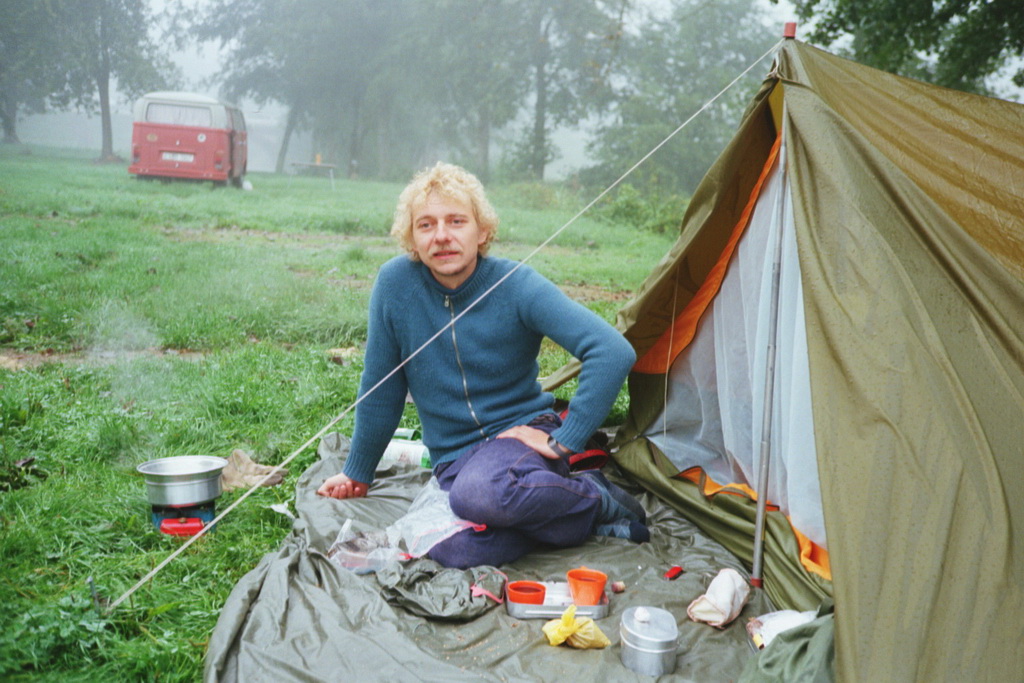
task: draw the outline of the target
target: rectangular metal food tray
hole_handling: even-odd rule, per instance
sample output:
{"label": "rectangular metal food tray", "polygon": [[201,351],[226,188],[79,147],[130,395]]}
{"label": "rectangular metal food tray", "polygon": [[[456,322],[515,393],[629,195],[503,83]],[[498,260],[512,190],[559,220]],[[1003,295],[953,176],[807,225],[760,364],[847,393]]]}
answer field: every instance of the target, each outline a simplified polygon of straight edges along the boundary
{"label": "rectangular metal food tray", "polygon": [[[543,604],[533,604],[513,602],[508,599],[507,590],[505,596],[506,609],[509,615],[518,619],[534,619],[545,618],[549,619],[561,617],[567,607],[573,603],[567,582],[538,582],[546,587],[545,598]],[[588,617],[597,620],[607,616],[609,609],[609,598],[606,591],[597,605],[578,605],[575,613],[577,617]]]}

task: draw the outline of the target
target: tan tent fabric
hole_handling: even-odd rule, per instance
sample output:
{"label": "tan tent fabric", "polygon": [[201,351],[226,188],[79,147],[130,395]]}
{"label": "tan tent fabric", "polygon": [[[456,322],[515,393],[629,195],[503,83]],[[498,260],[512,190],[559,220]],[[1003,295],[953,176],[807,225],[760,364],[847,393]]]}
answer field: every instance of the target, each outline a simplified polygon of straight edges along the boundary
{"label": "tan tent fabric", "polygon": [[[736,137],[702,183],[684,218],[680,239],[619,318],[619,324],[642,356],[698,290],[729,236],[776,136],[775,119],[782,122],[803,289],[816,447],[832,572],[836,617],[836,675],[842,680],[1020,680],[1024,660],[1024,281],[1024,106],[947,90],[872,70],[790,39],[782,47],[773,72],[752,103]],[[739,512],[731,524],[710,516],[717,506],[697,503],[654,447],[638,436],[663,407],[658,375],[631,376],[631,416],[618,438],[620,464],[748,562],[750,522]],[[801,578],[790,549],[767,542],[765,588],[776,603],[801,609],[829,588]]]}
{"label": "tan tent fabric", "polygon": [[1020,279],[1024,279],[1024,234],[1020,228],[1024,211],[1024,189],[1019,184],[1024,148],[1024,118],[1021,105],[938,87],[865,67],[806,46],[801,50],[783,50],[779,71],[783,79],[810,89],[818,100],[870,141],[870,145],[904,173],[917,189],[937,204],[940,210]]}

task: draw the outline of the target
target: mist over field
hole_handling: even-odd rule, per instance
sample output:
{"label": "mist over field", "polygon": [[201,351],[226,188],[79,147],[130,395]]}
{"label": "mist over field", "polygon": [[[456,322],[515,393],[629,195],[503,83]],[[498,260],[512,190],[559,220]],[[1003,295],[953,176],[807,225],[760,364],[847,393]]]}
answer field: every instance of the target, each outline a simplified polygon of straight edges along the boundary
{"label": "mist over field", "polygon": [[[24,115],[19,120],[19,137],[23,143],[82,149],[99,149],[101,144],[101,123],[98,113],[79,109]],[[249,169],[258,172],[274,172],[286,125],[288,107],[279,102],[256,103],[247,97],[234,102],[242,107],[249,130]],[[224,96],[224,83],[220,73],[231,54],[215,41],[192,40],[181,47],[173,47],[170,57],[182,76],[177,89],[218,97]],[[559,124],[552,131],[552,146],[556,155],[548,167],[547,178],[558,181],[595,161],[587,146],[593,138],[597,117],[589,115],[578,120]],[[133,98],[119,91],[114,80],[111,117],[114,150],[121,158],[127,158],[131,139]],[[294,133],[287,152],[285,171],[291,171],[291,162],[308,162],[318,153],[312,130],[301,130]],[[774,38],[780,36],[783,23],[793,19],[793,10],[787,0],[772,4],[766,0],[754,0],[753,5],[761,6],[769,20],[768,29]],[[633,16],[669,16],[673,0],[639,0],[631,4],[637,9]],[[212,0],[185,0],[183,6],[195,12],[201,12],[213,4]],[[171,0],[153,0],[150,4],[157,13],[178,6]],[[676,126],[680,119],[665,120],[665,126]],[[520,115],[517,126],[525,125],[526,119]],[[388,87],[382,81],[377,87]]]}

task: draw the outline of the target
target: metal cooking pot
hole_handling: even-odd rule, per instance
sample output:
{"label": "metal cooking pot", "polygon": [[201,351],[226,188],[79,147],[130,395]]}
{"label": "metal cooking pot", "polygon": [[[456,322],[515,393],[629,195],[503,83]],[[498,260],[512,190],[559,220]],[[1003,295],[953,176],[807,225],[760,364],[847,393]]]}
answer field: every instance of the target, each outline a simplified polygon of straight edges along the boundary
{"label": "metal cooking pot", "polygon": [[165,458],[149,461],[138,466],[137,470],[144,475],[149,501],[152,505],[171,507],[181,507],[192,506],[214,500],[221,495],[221,472],[227,464],[227,460],[216,456],[194,455],[186,455]]}

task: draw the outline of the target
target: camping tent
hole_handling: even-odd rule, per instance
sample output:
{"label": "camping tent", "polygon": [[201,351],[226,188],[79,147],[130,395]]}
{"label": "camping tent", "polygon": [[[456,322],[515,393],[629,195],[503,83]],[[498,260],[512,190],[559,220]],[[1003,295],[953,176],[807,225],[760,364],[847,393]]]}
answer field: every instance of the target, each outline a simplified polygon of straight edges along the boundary
{"label": "camping tent", "polygon": [[617,437],[617,463],[746,562],[752,562],[755,489],[765,440],[770,454],[763,586],[776,605],[809,610],[830,594],[835,602],[835,672],[841,680],[1019,680],[1024,670],[1024,228],[1024,106],[940,88],[859,65],[788,39],[731,143],[702,182],[683,219],[680,237],[617,321],[640,357],[630,377],[631,417]]}

